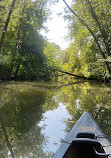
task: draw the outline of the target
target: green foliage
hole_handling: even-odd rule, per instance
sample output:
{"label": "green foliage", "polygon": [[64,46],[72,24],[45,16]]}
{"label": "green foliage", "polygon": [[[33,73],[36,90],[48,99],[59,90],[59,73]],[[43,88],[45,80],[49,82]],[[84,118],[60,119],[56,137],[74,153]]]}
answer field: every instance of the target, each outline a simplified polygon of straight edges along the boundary
{"label": "green foliage", "polygon": [[[46,42],[43,37],[39,34],[40,29],[43,27],[43,23],[47,20],[47,16],[49,15],[49,12],[47,8],[47,2],[49,2],[50,1],[38,0],[34,0],[36,1],[30,0],[25,0],[21,1],[17,0],[15,4],[5,36],[5,39],[2,47],[0,64],[1,70],[1,79],[6,80],[13,80],[11,79],[18,80],[30,80],[41,79],[50,80],[50,74],[48,68],[49,60],[47,60],[48,58],[44,53],[44,47]],[[1,18],[1,22],[2,22],[0,26],[1,30],[0,35],[2,35],[2,31],[4,27],[8,14],[9,9],[10,11],[10,6],[12,1],[8,0],[9,1],[2,1],[0,5],[1,9],[0,12]],[[56,53],[57,52],[52,49],[54,55],[50,57],[50,59],[55,58],[54,53]]]}
{"label": "green foliage", "polygon": [[50,75],[55,76],[59,75],[58,74],[58,72],[54,71],[52,71],[60,68],[60,55],[61,51],[59,46],[54,43],[45,42],[44,49],[43,53],[44,53],[46,60],[48,70],[49,68],[50,74]]}
{"label": "green foliage", "polygon": [[8,66],[10,63],[10,57],[9,56],[0,54],[0,80],[3,79],[5,79],[7,77],[8,73]]}
{"label": "green foliage", "polygon": [[[82,74],[87,77],[102,79],[106,77],[104,76],[107,74],[111,75],[111,69],[109,60],[108,60],[111,54],[110,50],[111,46],[111,29],[110,25],[111,25],[110,5],[110,1],[98,0],[86,0],[80,1],[82,0],[78,0],[73,3],[71,9],[78,15],[76,16],[73,15],[68,12],[68,15],[66,15],[66,18],[69,19],[69,35],[71,39],[73,42],[69,48],[66,50],[69,52],[67,56],[69,61],[66,64],[68,68],[69,66],[69,70],[77,74]],[[91,33],[87,28],[86,25],[89,27],[92,32],[93,32],[94,36]],[[96,38],[99,44],[100,48],[98,46],[96,40],[95,42],[95,38]],[[100,58],[104,60],[104,62],[100,62]],[[104,53],[102,55],[101,51],[102,52]],[[80,21],[82,20],[83,22]]]}
{"label": "green foliage", "polygon": [[46,61],[47,59],[48,66],[53,68],[54,67],[58,67],[59,65],[59,61],[60,51],[60,47],[54,43],[45,42],[44,51],[43,50],[45,57],[46,55]]}

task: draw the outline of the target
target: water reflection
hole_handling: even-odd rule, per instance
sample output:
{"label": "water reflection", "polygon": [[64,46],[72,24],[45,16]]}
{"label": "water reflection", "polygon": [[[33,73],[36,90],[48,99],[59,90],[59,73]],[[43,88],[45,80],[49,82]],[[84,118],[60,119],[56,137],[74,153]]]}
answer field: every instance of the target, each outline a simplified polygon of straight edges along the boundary
{"label": "water reflection", "polygon": [[29,158],[31,157],[38,158],[47,158],[52,157],[53,154],[57,149],[60,145],[61,141],[70,130],[74,124],[79,118],[84,111],[90,112],[98,123],[102,130],[111,138],[111,86],[109,85],[91,83],[85,82],[86,83],[71,84],[68,86],[60,86],[60,88],[57,88],[56,85],[47,84],[29,83],[22,83],[0,84],[0,101],[1,99],[0,106],[0,157],[3,158],[10,158],[8,157],[21,158],[25,157]]}
{"label": "water reflection", "polygon": [[1,119],[0,134],[0,143],[1,141],[0,148],[0,157],[4,158],[12,156],[13,157],[26,157],[24,156],[33,157],[49,157],[49,152],[48,154],[44,153],[43,148],[43,144],[47,142],[47,139],[44,138],[44,135],[41,134],[41,128],[38,126],[36,126],[37,122],[39,122],[42,118],[42,106],[46,100],[48,96],[53,94],[47,94],[48,90],[49,89],[45,89],[36,87],[33,88],[33,85],[23,84],[10,84],[8,85],[1,85],[1,100],[0,115]]}
{"label": "water reflection", "polygon": [[[65,103],[67,102],[70,105],[66,107],[71,116],[73,116],[72,122],[75,123],[79,118],[84,111],[87,111],[91,113],[101,128],[105,133],[111,137],[111,100],[111,85],[100,84],[90,83],[85,82],[84,84],[74,84],[73,86],[67,87],[67,89],[63,87],[62,90],[62,92],[60,96],[60,101],[62,98],[62,102]],[[70,129],[72,126],[69,120],[68,128]]]}
{"label": "water reflection", "polygon": [[47,136],[48,141],[46,145],[44,145],[44,151],[46,152],[50,151],[55,152],[58,148],[60,146],[61,138],[64,138],[66,134],[65,130],[66,128],[66,124],[65,122],[69,119],[71,119],[71,117],[68,113],[66,107],[61,103],[60,102],[58,108],[52,111],[53,110],[50,110],[44,113],[43,118],[39,123],[40,128],[41,127],[45,127],[41,129],[42,133],[43,134],[44,134],[46,138]]}

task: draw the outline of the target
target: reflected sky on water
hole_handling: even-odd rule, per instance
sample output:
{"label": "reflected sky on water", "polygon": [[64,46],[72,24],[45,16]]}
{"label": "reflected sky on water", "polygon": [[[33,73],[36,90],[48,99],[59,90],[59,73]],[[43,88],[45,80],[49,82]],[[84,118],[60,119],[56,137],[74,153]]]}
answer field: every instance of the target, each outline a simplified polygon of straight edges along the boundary
{"label": "reflected sky on water", "polygon": [[44,147],[44,151],[46,152],[52,150],[50,151],[55,152],[58,148],[60,146],[61,138],[64,138],[66,134],[65,132],[66,126],[66,125],[65,121],[70,118],[71,120],[71,116],[68,113],[66,107],[61,103],[60,102],[58,108],[52,111],[50,109],[49,111],[44,113],[43,115],[43,119],[39,122],[39,126],[41,127],[45,127],[42,130],[42,134],[44,134],[46,138],[47,136],[48,141],[47,145]]}

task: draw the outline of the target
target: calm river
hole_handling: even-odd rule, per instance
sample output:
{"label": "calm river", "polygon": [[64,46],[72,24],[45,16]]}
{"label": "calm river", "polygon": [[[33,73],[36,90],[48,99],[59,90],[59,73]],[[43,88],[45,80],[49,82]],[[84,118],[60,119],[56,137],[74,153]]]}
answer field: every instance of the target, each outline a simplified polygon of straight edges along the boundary
{"label": "calm river", "polygon": [[105,134],[111,137],[111,85],[100,84],[96,83],[90,83],[86,82],[67,85],[61,86],[50,84],[45,84],[25,82],[19,82],[15,83],[8,83],[0,84],[0,158],[51,158],[53,154],[59,147],[62,141],[66,135],[68,133],[84,111],[90,112]]}

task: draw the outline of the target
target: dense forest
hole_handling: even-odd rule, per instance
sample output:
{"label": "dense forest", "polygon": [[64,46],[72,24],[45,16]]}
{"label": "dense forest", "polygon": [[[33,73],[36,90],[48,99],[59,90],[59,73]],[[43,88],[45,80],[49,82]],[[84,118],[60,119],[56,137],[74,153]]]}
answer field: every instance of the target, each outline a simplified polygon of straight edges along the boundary
{"label": "dense forest", "polygon": [[0,80],[42,80],[49,81],[53,80],[53,78],[58,76],[60,72],[72,75],[84,77],[90,79],[105,80],[109,81],[111,78],[111,0],[77,0],[73,1],[71,7],[63,0],[66,5],[64,17],[69,23],[68,27],[69,31],[68,37],[71,41],[70,46],[66,50],[62,50],[58,45],[54,43],[50,43],[47,39],[40,34],[40,30],[44,29],[44,24],[50,16],[50,3],[57,3],[57,1],[45,0],[2,0],[0,3]]}

